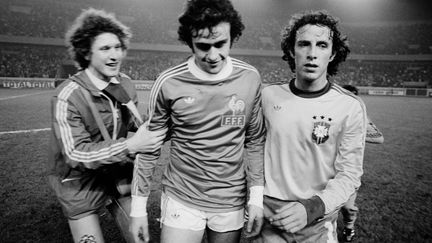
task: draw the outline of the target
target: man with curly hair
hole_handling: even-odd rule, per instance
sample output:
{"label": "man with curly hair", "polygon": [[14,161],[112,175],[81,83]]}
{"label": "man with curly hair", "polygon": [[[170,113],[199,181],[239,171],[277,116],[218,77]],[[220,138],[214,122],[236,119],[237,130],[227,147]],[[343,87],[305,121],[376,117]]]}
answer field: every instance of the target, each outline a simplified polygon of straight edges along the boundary
{"label": "man with curly hair", "polygon": [[283,60],[287,61],[295,76],[289,83],[273,85],[264,88],[262,94],[262,103],[267,133],[265,148],[265,173],[264,212],[265,220],[262,232],[256,240],[258,242],[337,242],[336,223],[339,209],[357,189],[360,185],[360,178],[363,172],[362,166],[365,141],[367,118],[364,104],[359,98],[331,81],[330,77],[336,74],[338,65],[346,59],[349,49],[346,43],[346,37],[342,36],[338,28],[338,20],[324,11],[310,11],[295,15],[291,19],[282,36]]}
{"label": "man with curly hair", "polygon": [[[229,0],[188,0],[184,14],[180,15],[179,39],[191,48],[193,54],[185,62],[162,72],[155,82],[151,92],[149,106],[150,130],[168,128],[171,140],[170,160],[162,178],[161,223],[161,242],[200,243],[205,232],[209,242],[230,243],[239,242],[241,233],[245,220],[245,207],[248,214],[246,233],[252,236],[259,232],[263,218],[263,163],[264,127],[261,108],[261,78],[257,70],[249,64],[229,56],[231,46],[240,36],[244,28],[239,15]],[[140,156],[135,166],[132,190],[132,221],[131,230],[137,242],[149,241],[146,206],[151,178],[159,153],[147,153]],[[246,206],[246,198],[249,191],[249,200]],[[246,158],[242,158],[245,150]]]}
{"label": "man with curly hair", "polygon": [[[164,131],[150,132],[145,125],[140,125],[142,120],[136,107],[138,101],[135,89],[129,77],[119,72],[122,61],[125,56],[131,34],[128,28],[121,23],[111,14],[95,9],[87,9],[78,16],[66,35],[66,42],[72,58],[81,70],[61,84],[57,89],[51,101],[52,115],[52,130],[50,148],[50,158],[48,180],[56,195],[68,220],[74,242],[104,242],[98,215],[103,208],[111,202],[110,207],[114,212],[120,212],[117,219],[125,237],[130,238],[128,229],[129,221],[128,213],[120,213],[130,207],[130,198],[127,194],[127,184],[131,182],[133,169],[133,156],[139,152],[150,152],[161,146],[164,138]],[[129,131],[137,131],[132,137],[127,138]],[[118,209],[117,204],[124,208]]]}

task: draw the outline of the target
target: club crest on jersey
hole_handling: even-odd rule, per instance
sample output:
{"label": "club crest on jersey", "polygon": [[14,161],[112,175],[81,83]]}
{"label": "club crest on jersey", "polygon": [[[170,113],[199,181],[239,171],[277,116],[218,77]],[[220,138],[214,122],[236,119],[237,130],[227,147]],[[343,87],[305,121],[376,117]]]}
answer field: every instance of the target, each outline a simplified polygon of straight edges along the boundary
{"label": "club crest on jersey", "polygon": [[326,142],[328,140],[329,136],[330,123],[332,119],[333,118],[327,118],[324,116],[313,116],[314,124],[312,133],[312,137],[313,141],[317,144],[321,144]]}
{"label": "club crest on jersey", "polygon": [[245,125],[245,117],[244,113],[245,107],[245,103],[242,99],[237,99],[237,95],[232,95],[230,100],[228,103],[228,107],[230,110],[227,114],[223,115],[222,118],[221,125],[224,126],[237,127],[241,127]]}
{"label": "club crest on jersey", "polygon": [[92,235],[85,235],[81,237],[80,242],[81,243],[96,243],[95,237]]}

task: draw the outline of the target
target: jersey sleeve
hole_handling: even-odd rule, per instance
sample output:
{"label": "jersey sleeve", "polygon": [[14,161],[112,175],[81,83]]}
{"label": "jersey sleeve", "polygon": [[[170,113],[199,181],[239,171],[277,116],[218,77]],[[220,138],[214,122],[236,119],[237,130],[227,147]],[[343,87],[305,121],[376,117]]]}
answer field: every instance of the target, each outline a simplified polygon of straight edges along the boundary
{"label": "jersey sleeve", "polygon": [[[87,130],[85,123],[86,118],[82,117],[79,111],[74,103],[66,97],[59,96],[52,98],[51,102],[52,112],[52,128],[58,141],[60,145],[67,164],[74,168],[77,167],[82,166],[86,168],[95,169],[104,164],[109,164],[121,162],[130,161],[128,156],[129,152],[124,137],[117,140],[94,142],[90,134]],[[76,90],[71,92],[78,92]]]}
{"label": "jersey sleeve", "polygon": [[334,164],[336,171],[335,177],[329,180],[324,190],[320,191],[317,195],[321,198],[325,206],[325,214],[333,212],[349,199],[350,196],[359,188],[361,183],[360,179],[363,172],[363,160],[365,144],[365,139],[367,119],[366,110],[364,105],[359,99],[359,105],[352,109],[350,116],[346,119],[341,139],[338,146],[336,159]]}
{"label": "jersey sleeve", "polygon": [[262,109],[261,102],[262,101],[261,94],[261,83],[256,91],[250,121],[246,129],[245,140],[245,148],[246,152],[245,156],[246,166],[246,174],[249,188],[253,186],[264,186],[264,154],[265,132],[265,128]]}
{"label": "jersey sleeve", "polygon": [[[135,160],[132,184],[132,196],[137,197],[148,197],[150,193],[150,189],[152,178],[157,161],[159,159],[161,152],[161,147],[158,150],[152,153],[142,153],[137,155]],[[155,131],[168,127],[169,120],[168,105],[164,98],[162,91],[158,85],[154,85],[151,91],[149,106],[149,130]],[[157,84],[157,81],[154,83]]]}

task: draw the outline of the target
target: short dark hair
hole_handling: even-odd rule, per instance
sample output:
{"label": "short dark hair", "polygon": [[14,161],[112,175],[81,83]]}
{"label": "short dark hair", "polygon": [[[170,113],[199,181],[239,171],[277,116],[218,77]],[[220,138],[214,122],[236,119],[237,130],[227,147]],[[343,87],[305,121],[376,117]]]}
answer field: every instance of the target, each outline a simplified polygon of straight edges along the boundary
{"label": "short dark hair", "polygon": [[347,37],[341,34],[341,33],[338,29],[338,19],[337,19],[329,14],[324,10],[318,11],[308,11],[292,16],[287,26],[283,29],[282,34],[281,46],[283,53],[282,59],[288,62],[289,65],[292,72],[295,72],[295,60],[290,54],[290,52],[294,53],[294,49],[297,31],[302,27],[308,24],[328,27],[331,32],[333,46],[332,47],[332,53],[335,55],[333,59],[329,64],[327,70],[327,74],[331,76],[336,74],[338,70],[338,66],[341,62],[345,61],[350,51],[348,44]]}
{"label": "short dark hair", "polygon": [[356,87],[352,85],[343,85],[342,87],[347,90],[351,92],[356,95],[358,95],[359,92],[357,87]]}
{"label": "short dark hair", "polygon": [[245,27],[242,22],[241,17],[237,11],[234,8],[232,4],[229,0],[188,0],[186,3],[185,11],[179,18],[180,25],[178,29],[179,40],[187,45],[193,50],[192,42],[192,38],[198,36],[198,30],[207,29],[212,30],[212,28],[222,22],[226,22],[230,24],[231,45],[240,37]]}
{"label": "short dark hair", "polygon": [[128,49],[129,41],[132,36],[130,29],[115,18],[114,14],[105,12],[104,10],[100,10],[89,8],[90,9],[83,10],[81,14],[76,18],[73,24],[67,32],[65,36],[66,46],[71,57],[78,65],[80,69],[84,69],[88,67],[91,62],[85,58],[91,50],[91,46],[97,36],[103,33],[113,33],[118,37],[124,50]]}

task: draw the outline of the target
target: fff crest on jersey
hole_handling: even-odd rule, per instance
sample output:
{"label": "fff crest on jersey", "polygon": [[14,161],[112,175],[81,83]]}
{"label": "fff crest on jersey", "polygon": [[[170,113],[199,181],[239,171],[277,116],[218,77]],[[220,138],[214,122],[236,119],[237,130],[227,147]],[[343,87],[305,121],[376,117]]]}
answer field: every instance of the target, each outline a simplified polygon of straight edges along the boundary
{"label": "fff crest on jersey", "polygon": [[324,116],[313,116],[314,121],[315,120],[312,133],[312,137],[313,141],[317,144],[321,144],[324,143],[328,140],[329,136],[330,123],[332,119],[333,118],[327,118]]}
{"label": "fff crest on jersey", "polygon": [[228,103],[228,109],[229,107],[230,111],[229,113],[222,116],[221,126],[237,127],[241,127],[245,125],[245,117],[244,113],[245,107],[245,103],[242,99],[238,99],[236,95],[233,95]]}

